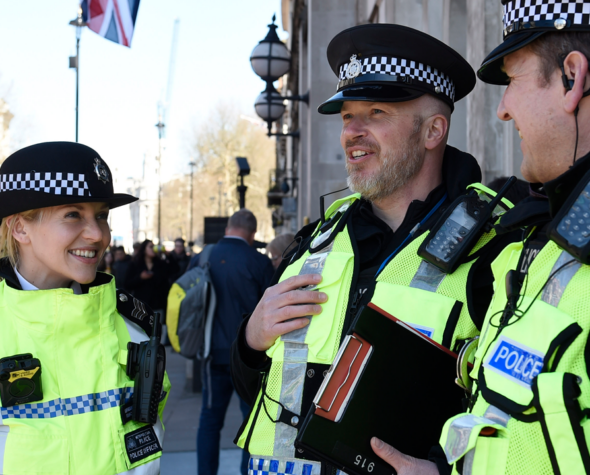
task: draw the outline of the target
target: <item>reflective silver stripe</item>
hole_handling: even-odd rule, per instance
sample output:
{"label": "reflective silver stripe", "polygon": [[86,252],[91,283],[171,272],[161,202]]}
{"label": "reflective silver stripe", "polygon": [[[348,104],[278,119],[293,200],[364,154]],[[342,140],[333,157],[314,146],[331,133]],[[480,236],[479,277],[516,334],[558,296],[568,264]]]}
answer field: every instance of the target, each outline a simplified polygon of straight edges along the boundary
{"label": "reflective silver stripe", "polygon": [[[281,392],[279,400],[282,405],[295,414],[301,415],[302,394],[307,366],[308,346],[304,342],[310,325],[282,335],[281,339],[284,343],[284,358],[282,372]],[[275,433],[273,454],[282,457],[294,457],[295,452],[294,443],[298,429],[278,421],[275,425]],[[324,268],[326,260],[333,247],[333,242],[320,252],[309,256],[304,263],[298,275],[309,274],[321,274]],[[315,286],[310,286],[304,290],[313,290]],[[277,417],[281,413],[277,411]],[[282,410],[280,405],[278,411]]]}
{"label": "reflective silver stripe", "polygon": [[4,463],[4,455],[6,447],[6,443],[9,431],[10,431],[10,426],[8,426],[0,425],[0,474],[4,473],[3,467]]}
{"label": "reflective silver stripe", "polygon": [[492,421],[505,427],[507,427],[508,423],[511,418],[511,416],[498,408],[490,405],[484,414],[484,417]]}
{"label": "reflective silver stripe", "polygon": [[[307,344],[301,343],[292,343],[286,342],[284,345],[284,358],[282,372],[282,383],[281,388],[280,401],[285,408],[294,413],[300,415],[301,413],[302,395],[306,372],[307,364],[308,349]],[[296,428],[283,423],[277,422],[275,429],[274,449],[273,454],[277,456],[288,457],[294,457],[295,453],[294,443],[297,433]],[[279,406],[277,417],[283,409]]]}
{"label": "reflective silver stripe", "polygon": [[436,292],[446,275],[445,273],[430,263],[423,260],[420,265],[409,286],[409,287],[416,288],[432,292]]}
{"label": "reflective silver stripe", "polygon": [[510,416],[494,406],[489,406],[483,417],[468,414],[462,417],[455,419],[450,425],[444,449],[448,462],[452,464],[465,455],[468,446],[471,433],[474,427],[480,425],[489,425],[498,424],[506,427],[509,420]]}
{"label": "reflective silver stripe", "polygon": [[475,448],[473,448],[465,455],[462,475],[472,475],[473,464],[474,460],[475,452]]}
{"label": "reflective silver stripe", "polygon": [[320,475],[321,467],[321,463],[307,460],[278,456],[265,456],[265,457],[253,455],[250,459],[248,469],[248,475]]}
{"label": "reflective silver stripe", "polygon": [[[506,413],[498,408],[494,406],[489,406],[484,415],[485,418],[490,420],[505,427],[507,427],[508,422],[511,416]],[[473,475],[473,465],[475,454],[475,448],[473,448],[464,456],[463,475]]]}
{"label": "reflective silver stripe", "polygon": [[575,260],[570,254],[563,250],[552,269],[550,275],[554,273],[559,268],[569,261],[574,260],[572,262],[561,270],[554,276],[550,280],[544,288],[541,300],[557,308],[567,286],[573,277],[580,268],[581,267],[581,263]]}

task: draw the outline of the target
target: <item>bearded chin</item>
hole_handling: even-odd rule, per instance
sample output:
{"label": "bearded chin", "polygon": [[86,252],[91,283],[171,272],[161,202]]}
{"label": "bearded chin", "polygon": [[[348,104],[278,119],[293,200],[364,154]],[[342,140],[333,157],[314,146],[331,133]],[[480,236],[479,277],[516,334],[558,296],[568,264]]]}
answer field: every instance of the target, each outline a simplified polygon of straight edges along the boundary
{"label": "bearded chin", "polygon": [[363,173],[364,164],[346,164],[346,169],[348,173],[347,183],[352,192],[359,193],[365,199],[372,202],[381,200],[393,194],[408,183],[421,169],[424,161],[424,155],[421,151],[420,142],[412,140],[405,148],[397,153],[392,152],[379,154],[380,168],[371,174]]}

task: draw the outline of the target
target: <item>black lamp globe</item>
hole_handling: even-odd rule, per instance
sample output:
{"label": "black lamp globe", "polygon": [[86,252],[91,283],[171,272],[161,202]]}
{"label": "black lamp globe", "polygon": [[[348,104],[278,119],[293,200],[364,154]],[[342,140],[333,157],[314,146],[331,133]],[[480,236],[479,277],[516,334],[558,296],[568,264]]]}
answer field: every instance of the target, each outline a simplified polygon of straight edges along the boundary
{"label": "black lamp globe", "polygon": [[257,45],[252,52],[250,58],[251,65],[255,73],[265,81],[274,82],[289,71],[291,62],[291,56],[289,50],[279,38],[276,31],[277,25],[275,24],[276,16],[273,14],[272,23],[268,25],[269,29],[267,36],[261,41]]}
{"label": "black lamp globe", "polygon": [[285,111],[286,107],[284,103],[285,98],[279,94],[269,81],[266,88],[257,98],[255,102],[255,110],[258,116],[268,124],[269,133],[270,131],[272,122],[276,121],[282,116]]}

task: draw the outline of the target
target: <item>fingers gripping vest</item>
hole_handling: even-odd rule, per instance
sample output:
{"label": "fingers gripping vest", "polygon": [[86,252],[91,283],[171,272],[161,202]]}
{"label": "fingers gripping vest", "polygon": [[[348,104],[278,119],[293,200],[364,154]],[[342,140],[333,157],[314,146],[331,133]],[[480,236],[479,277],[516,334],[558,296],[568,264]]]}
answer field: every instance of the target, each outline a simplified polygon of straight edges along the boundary
{"label": "fingers gripping vest", "polygon": [[[272,359],[271,369],[259,394],[248,422],[238,440],[238,445],[259,456],[292,457],[296,456],[293,444],[298,430],[287,422],[277,422],[283,406],[303,420],[306,414],[301,414],[301,400],[306,379],[305,371],[308,363],[332,364],[340,344],[354,269],[354,254],[346,225],[328,246],[315,253],[306,252],[300,259],[286,268],[281,280],[303,273],[321,272],[323,279],[317,288],[328,295],[328,301],[323,305],[322,314],[311,318],[311,324],[302,329],[283,336],[266,352]],[[379,276],[372,302],[399,318],[407,321],[439,342],[451,347],[458,340],[475,336],[478,332],[469,315],[465,287],[469,270],[476,258],[464,264],[450,276],[440,273],[416,254],[426,234],[412,242],[389,263]],[[335,202],[326,213],[327,218],[344,211],[360,196],[354,195]],[[471,253],[475,253],[494,237],[493,231],[482,237]],[[314,238],[312,248],[324,239],[322,235]]]}
{"label": "fingers gripping vest", "polygon": [[[457,467],[462,466],[462,473],[524,475],[559,473],[564,474],[590,473],[590,458],[587,441],[590,429],[582,411],[590,406],[590,384],[586,360],[588,336],[590,328],[590,267],[581,264],[552,242],[548,242],[530,265],[517,307],[526,313],[522,316],[513,316],[499,333],[500,318],[507,302],[504,281],[507,271],[517,268],[523,248],[522,242],[507,247],[494,262],[493,271],[497,283],[495,295],[487,315],[472,375],[477,378],[477,398],[471,414],[461,414],[446,422],[440,441],[450,463],[455,463],[454,473],[459,473]],[[501,417],[488,416],[500,413]]]}
{"label": "fingers gripping vest", "polygon": [[[122,425],[120,405],[132,396],[134,384],[126,375],[127,343],[144,341],[148,338],[139,326],[121,317],[116,310],[116,292],[114,279],[108,284],[92,287],[88,294],[74,295],[71,289],[58,289],[43,291],[22,291],[11,288],[4,281],[0,283],[0,356],[31,353],[42,362],[43,401],[9,407],[0,407],[0,474],[92,474],[111,475],[130,472],[135,475],[158,474],[161,451],[148,455],[126,450],[129,443],[124,436],[147,425],[131,421]],[[166,375],[164,382],[165,394],[159,405],[159,420],[153,428],[160,447],[163,441],[162,412],[171,386]],[[137,456],[141,460],[130,460],[127,453]]]}

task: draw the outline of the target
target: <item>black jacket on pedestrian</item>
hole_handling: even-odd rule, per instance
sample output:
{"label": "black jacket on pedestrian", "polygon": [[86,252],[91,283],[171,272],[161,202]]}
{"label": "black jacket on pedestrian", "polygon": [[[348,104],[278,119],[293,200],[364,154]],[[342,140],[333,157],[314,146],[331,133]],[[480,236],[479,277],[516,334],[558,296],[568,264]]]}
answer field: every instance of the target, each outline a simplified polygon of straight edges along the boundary
{"label": "black jacket on pedestrian", "polygon": [[[257,251],[242,238],[225,236],[215,245],[209,257],[210,275],[216,294],[217,303],[214,318],[211,352],[212,364],[230,364],[230,350],[244,317],[252,312],[269,284],[274,273],[274,269],[269,258]],[[191,265],[198,263],[199,255],[195,255],[191,261]]]}
{"label": "black jacket on pedestrian", "polygon": [[126,255],[124,259],[119,261],[115,260],[112,265],[112,272],[115,278],[117,288],[126,290],[125,284],[125,280],[130,266],[132,261],[132,256]]}
{"label": "black jacket on pedestrian", "polygon": [[147,266],[144,261],[132,261],[129,267],[125,280],[124,288],[132,293],[135,297],[148,305],[154,310],[165,310],[167,306],[167,298],[171,285],[169,281],[169,267],[167,263],[156,256],[153,261],[153,266],[151,270],[154,275],[148,279],[142,279],[140,276],[142,272],[148,270]]}
{"label": "black jacket on pedestrian", "polygon": [[[353,210],[349,215],[347,224],[354,247],[358,248],[359,275],[356,288],[351,289],[350,295],[358,294],[359,290],[366,289],[362,299],[357,305],[357,309],[370,302],[376,285],[375,276],[380,265],[400,245],[410,232],[433,208],[446,192],[448,196],[445,202],[415,235],[414,239],[433,227],[451,203],[460,196],[466,194],[466,186],[481,181],[481,172],[476,160],[470,155],[447,145],[443,160],[443,182],[428,195],[425,201],[413,200],[409,207],[403,222],[395,232],[384,222],[373,213],[371,203],[365,200],[355,201]],[[476,325],[480,330],[493,293],[493,276],[490,265],[504,247],[511,242],[519,240],[521,232],[512,232],[495,238],[486,245],[487,252],[480,257],[471,268],[467,285],[468,304]],[[237,392],[248,404],[253,405],[259,391],[259,385],[262,380],[262,374],[269,370],[271,363],[265,352],[256,351],[248,347],[245,337],[245,328],[249,319],[245,319],[237,338],[232,347],[232,376]],[[310,237],[317,226],[317,221],[301,229],[296,238],[301,238],[301,246],[296,252],[295,260],[307,250],[311,241]],[[273,278],[271,285],[277,283],[291,259],[285,258]],[[449,469],[441,451],[434,458],[442,474]],[[341,338],[345,337],[354,316],[349,307]],[[302,408],[302,414],[307,412],[308,408]],[[349,298],[349,306],[353,299]],[[408,240],[406,246],[412,241]]]}

